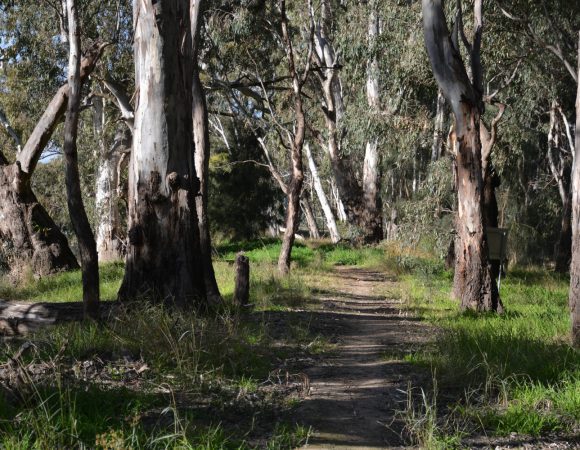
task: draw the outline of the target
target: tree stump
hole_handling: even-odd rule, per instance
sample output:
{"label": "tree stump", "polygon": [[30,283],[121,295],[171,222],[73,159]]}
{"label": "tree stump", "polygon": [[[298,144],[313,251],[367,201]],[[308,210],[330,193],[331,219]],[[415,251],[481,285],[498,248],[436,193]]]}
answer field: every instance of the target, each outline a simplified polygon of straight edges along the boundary
{"label": "tree stump", "polygon": [[250,274],[249,259],[243,252],[239,252],[236,256],[235,265],[235,288],[233,302],[239,306],[246,306],[249,304]]}

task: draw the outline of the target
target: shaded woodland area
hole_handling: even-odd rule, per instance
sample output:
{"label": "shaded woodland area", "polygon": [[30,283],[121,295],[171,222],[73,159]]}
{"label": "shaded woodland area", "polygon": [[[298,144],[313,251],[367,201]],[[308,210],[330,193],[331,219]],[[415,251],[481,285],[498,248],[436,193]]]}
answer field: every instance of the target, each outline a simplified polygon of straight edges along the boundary
{"label": "shaded woodland area", "polygon": [[[425,0],[133,0],[7,0],[0,5],[0,325],[4,338],[0,369],[0,442],[8,448],[303,448],[384,448],[413,445],[423,448],[575,447],[580,427],[580,157],[580,5],[573,1]],[[496,232],[508,236],[507,254],[492,258]]]}

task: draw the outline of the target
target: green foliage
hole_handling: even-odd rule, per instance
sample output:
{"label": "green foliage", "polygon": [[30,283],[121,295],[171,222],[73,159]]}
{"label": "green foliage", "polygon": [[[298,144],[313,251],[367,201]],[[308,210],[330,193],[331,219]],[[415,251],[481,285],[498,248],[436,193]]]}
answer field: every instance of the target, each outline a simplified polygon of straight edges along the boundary
{"label": "green foliage", "polygon": [[217,145],[218,141],[214,141],[214,153],[210,160],[210,172],[209,203],[208,212],[211,222],[212,231],[214,236],[236,240],[254,239],[263,234],[266,229],[273,224],[276,217],[281,215],[279,210],[281,205],[281,191],[276,187],[272,185],[271,176],[268,169],[257,165],[262,159],[261,150],[255,137],[246,134],[241,138],[234,140],[230,137],[236,145],[228,150]]}

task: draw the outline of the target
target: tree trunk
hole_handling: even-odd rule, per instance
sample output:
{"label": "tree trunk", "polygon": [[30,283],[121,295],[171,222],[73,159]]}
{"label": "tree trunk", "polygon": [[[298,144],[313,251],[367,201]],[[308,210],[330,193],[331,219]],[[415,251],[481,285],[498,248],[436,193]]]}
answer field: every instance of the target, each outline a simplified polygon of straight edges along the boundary
{"label": "tree trunk", "polygon": [[17,163],[8,165],[4,157],[0,155],[3,164],[0,168],[0,218],[0,237],[3,243],[3,250],[10,268],[16,273],[24,273],[24,268],[29,266],[33,273],[42,276],[66,270],[78,269],[79,265],[74,255],[70,249],[68,241],[43,207],[38,201],[29,184],[29,177],[21,171]]}
{"label": "tree trunk", "polygon": [[[0,153],[0,236],[7,247],[8,258],[13,270],[21,272],[24,266],[30,267],[35,274],[42,276],[65,270],[77,269],[79,265],[69,246],[67,239],[37,199],[30,186],[30,181],[37,163],[54,130],[64,116],[67,105],[69,89],[68,83],[61,86],[51,101],[22,149],[18,154],[16,162],[12,165]],[[80,74],[82,83],[93,70],[105,46],[101,43],[96,43],[86,52],[81,64]]]}
{"label": "tree trunk", "polygon": [[212,260],[212,251],[209,220],[207,212],[208,204],[208,186],[210,147],[208,116],[205,94],[199,77],[198,50],[201,43],[200,31],[202,19],[201,15],[203,0],[191,0],[190,11],[193,62],[192,95],[192,109],[193,129],[195,148],[195,169],[200,182],[200,193],[195,199],[199,231],[200,249],[200,254],[207,300],[209,304],[216,305],[222,303],[222,299],[215,276]]}
{"label": "tree trunk", "polygon": [[570,282],[569,303],[571,316],[572,332],[572,341],[574,346],[580,347],[580,34],[579,32],[578,49],[578,69],[576,106],[576,120],[573,169],[572,180],[572,258],[570,269]]}
{"label": "tree trunk", "polygon": [[96,239],[99,261],[116,261],[122,259],[125,254],[125,242],[123,228],[120,217],[119,202],[117,187],[119,183],[119,176],[118,167],[123,154],[130,152],[132,143],[132,137],[129,130],[122,126],[117,131],[113,144],[109,150],[105,141],[101,147],[97,170],[95,205],[97,220]]}
{"label": "tree trunk", "polygon": [[[375,243],[380,241],[383,237],[382,214],[382,206],[380,198],[380,156],[376,139],[372,139],[367,142],[364,161],[362,186],[363,196],[363,211],[362,224],[364,228],[364,235],[363,240],[368,243]],[[376,113],[380,110],[379,87],[378,72],[379,74],[378,61],[373,53],[367,64],[367,99],[370,110]],[[371,52],[373,52],[380,32],[378,10],[376,2],[371,0],[370,4],[368,37],[368,45]]]}
{"label": "tree trunk", "polygon": [[70,48],[69,53],[68,78],[69,92],[64,129],[64,141],[63,150],[65,158],[65,180],[67,195],[67,203],[72,225],[78,241],[82,272],[83,300],[84,314],[86,318],[99,319],[99,270],[96,244],[84,206],[82,198],[78,165],[77,139],[79,111],[81,95],[80,63],[81,59],[80,46],[80,32],[78,24],[77,6],[75,0],[67,0],[67,10]]}
{"label": "tree trunk", "polygon": [[559,273],[567,273],[569,268],[571,257],[571,242],[572,238],[571,221],[571,194],[570,190],[571,182],[571,170],[567,157],[561,154],[560,143],[561,134],[562,132],[558,115],[558,103],[553,100],[550,111],[550,128],[548,136],[548,152],[547,154],[550,168],[553,176],[556,181],[562,204],[562,210],[561,225],[557,241],[554,248],[555,271]]}
{"label": "tree trunk", "polygon": [[233,299],[233,304],[240,306],[247,306],[249,303],[250,281],[250,274],[249,259],[242,251],[236,255],[235,266],[235,287]]}
{"label": "tree trunk", "polygon": [[456,151],[456,173],[458,197],[458,211],[456,222],[454,293],[461,298],[461,308],[479,311],[501,311],[502,307],[494,278],[487,260],[487,244],[484,231],[482,206],[483,200],[482,151],[480,136],[480,109],[482,109],[481,68],[479,56],[483,23],[481,0],[476,0],[474,4],[475,19],[474,38],[471,54],[472,71],[474,82],[470,81],[459,52],[457,40],[451,38],[447,25],[442,0],[422,0],[425,41],[434,75],[441,90],[452,108],[455,117]]}
{"label": "tree trunk", "polygon": [[[486,242],[483,223],[482,198],[481,145],[479,135],[479,112],[476,108],[464,105],[464,114],[460,117],[456,117],[458,150],[456,167],[458,183],[458,216],[456,221],[457,233],[455,252],[455,263],[454,292],[460,293],[462,309],[467,309],[479,311],[498,311],[499,307],[499,297],[496,285],[488,263]],[[459,120],[466,120],[460,125]]]}
{"label": "tree trunk", "polygon": [[446,138],[445,129],[445,118],[446,114],[445,107],[446,105],[445,98],[440,90],[438,92],[436,104],[436,112],[434,124],[433,142],[432,146],[431,159],[432,163],[436,161],[443,155],[443,143]]}
{"label": "tree trunk", "polygon": [[278,262],[278,269],[281,274],[287,274],[290,270],[291,254],[296,232],[297,234],[300,218],[300,196],[304,177],[303,170],[302,155],[305,133],[305,117],[302,100],[302,93],[303,79],[298,75],[295,64],[294,52],[288,29],[288,21],[286,14],[285,0],[280,1],[282,16],[281,24],[283,40],[285,47],[289,70],[292,81],[294,104],[294,112],[296,124],[295,131],[291,144],[292,175],[288,186],[286,218],[285,223],[285,230]]}
{"label": "tree trunk", "polygon": [[313,213],[311,205],[309,200],[303,196],[300,202],[302,211],[306,219],[310,237],[312,239],[320,239],[320,235],[314,214]]}
{"label": "tree trunk", "polygon": [[314,34],[315,44],[315,54],[318,64],[325,69],[317,72],[324,99],[323,110],[327,134],[327,146],[333,178],[340,196],[347,221],[358,228],[362,233],[362,239],[368,241],[373,239],[367,239],[368,229],[365,218],[367,214],[364,193],[355,175],[350,161],[341,155],[338,120],[342,115],[343,102],[340,87],[338,57],[332,45],[330,33],[331,16],[329,1],[325,0],[322,3],[322,11],[323,21]]}
{"label": "tree trunk", "polygon": [[362,223],[364,227],[364,242],[369,243],[375,243],[380,241],[383,237],[382,209],[382,205],[379,193],[380,189],[380,174],[379,165],[380,157],[378,151],[378,146],[376,142],[368,142],[366,148],[363,169],[363,194],[364,210],[362,218]]}
{"label": "tree trunk", "polygon": [[125,275],[119,294],[120,299],[132,299],[146,296],[153,300],[164,300],[182,306],[190,305],[193,301],[205,299],[205,289],[202,268],[199,258],[199,232],[194,197],[199,193],[199,182],[195,173],[192,124],[192,75],[191,35],[188,0],[162,2],[134,0],[134,42],[135,77],[137,92],[132,151],[129,173],[128,208],[129,213],[128,240]]}
{"label": "tree trunk", "polygon": [[335,244],[339,242],[341,238],[338,229],[333,212],[331,208],[323,188],[321,180],[314,160],[309,145],[305,143],[305,148],[310,170],[313,180],[314,187],[326,220],[327,227],[329,231],[331,242]]}
{"label": "tree trunk", "polygon": [[[484,230],[488,227],[498,227],[498,208],[496,194],[496,189],[500,184],[500,178],[493,168],[492,159],[492,152],[495,144],[497,133],[497,126],[503,115],[505,110],[505,104],[497,103],[499,109],[497,116],[493,119],[489,128],[485,124],[482,119],[480,122],[480,137],[482,149],[482,158],[483,194],[483,216]],[[496,260],[490,261],[493,279],[498,279],[501,269],[501,262]]]}
{"label": "tree trunk", "polygon": [[338,220],[342,223],[347,222],[347,217],[344,205],[341,199],[339,190],[334,181],[334,178],[331,177],[330,183],[331,185],[331,194],[336,208],[337,216]]}

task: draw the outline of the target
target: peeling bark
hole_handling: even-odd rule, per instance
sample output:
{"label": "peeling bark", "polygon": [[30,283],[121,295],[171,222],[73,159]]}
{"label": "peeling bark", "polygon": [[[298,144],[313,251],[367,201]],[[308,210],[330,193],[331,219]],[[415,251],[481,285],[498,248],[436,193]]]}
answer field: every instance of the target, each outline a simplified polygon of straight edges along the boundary
{"label": "peeling bark", "polygon": [[129,215],[128,240],[125,275],[119,294],[119,299],[133,299],[146,297],[152,300],[162,300],[182,306],[205,300],[205,288],[201,263],[199,257],[199,232],[194,197],[199,193],[199,183],[195,172],[192,124],[192,63],[189,0],[177,0],[158,2],[151,0],[133,0],[134,28],[135,78],[138,91],[136,102],[133,144],[129,173],[128,205]]}
{"label": "peeling bark", "polygon": [[458,38],[452,39],[447,26],[442,0],[422,0],[423,19],[425,42],[435,77],[440,89],[450,105],[455,116],[456,162],[455,170],[458,196],[458,213],[456,218],[455,265],[454,292],[461,300],[461,308],[479,311],[493,310],[499,312],[503,309],[487,257],[487,244],[484,230],[482,206],[483,201],[482,150],[480,135],[480,116],[482,107],[481,86],[482,71],[479,56],[483,23],[481,0],[475,0],[474,7],[475,22],[473,43],[470,49],[471,69],[473,85],[469,78],[458,48]]}

